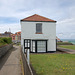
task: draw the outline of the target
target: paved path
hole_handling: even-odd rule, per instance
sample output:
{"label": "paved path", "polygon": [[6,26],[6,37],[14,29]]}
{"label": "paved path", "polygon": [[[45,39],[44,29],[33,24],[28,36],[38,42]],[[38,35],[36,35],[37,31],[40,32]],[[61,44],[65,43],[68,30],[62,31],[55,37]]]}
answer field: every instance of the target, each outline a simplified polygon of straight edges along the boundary
{"label": "paved path", "polygon": [[75,54],[75,50],[68,49],[59,47],[57,47],[57,50],[67,53],[71,54]]}
{"label": "paved path", "polygon": [[13,48],[6,53],[0,60],[0,75],[22,75],[21,73],[21,69],[20,58],[20,54],[21,56],[20,51],[20,47],[18,46],[14,46],[14,48]]}

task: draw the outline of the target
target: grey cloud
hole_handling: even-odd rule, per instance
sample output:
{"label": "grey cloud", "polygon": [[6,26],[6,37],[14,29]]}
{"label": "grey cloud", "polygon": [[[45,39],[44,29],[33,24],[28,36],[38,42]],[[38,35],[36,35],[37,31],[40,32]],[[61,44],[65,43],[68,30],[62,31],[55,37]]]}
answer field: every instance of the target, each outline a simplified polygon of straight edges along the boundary
{"label": "grey cloud", "polygon": [[[0,15],[2,17],[13,17],[19,20],[26,17],[34,14],[38,14],[49,18],[52,19],[56,20],[57,22],[56,28],[57,34],[60,38],[68,38],[68,36],[71,37],[71,36],[75,36],[74,34],[71,34],[71,33],[75,32],[75,0],[54,0],[56,1],[52,0],[17,0],[19,1],[15,0],[0,0],[0,10],[1,8]],[[17,29],[13,27],[14,29],[13,33],[14,32],[19,29],[20,29],[20,27]],[[8,29],[6,25],[5,27],[7,29]],[[64,34],[59,34],[62,33]],[[2,31],[1,29],[0,31]],[[71,35],[69,35],[70,33]],[[16,20],[15,21],[16,23]]]}

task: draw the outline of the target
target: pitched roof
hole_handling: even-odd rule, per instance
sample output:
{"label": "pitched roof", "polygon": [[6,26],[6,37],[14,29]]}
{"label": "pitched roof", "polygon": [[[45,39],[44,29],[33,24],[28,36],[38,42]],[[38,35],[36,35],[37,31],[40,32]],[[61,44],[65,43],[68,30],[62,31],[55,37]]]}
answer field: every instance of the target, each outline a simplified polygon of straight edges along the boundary
{"label": "pitched roof", "polygon": [[57,37],[56,38],[58,41],[62,41]]}
{"label": "pitched roof", "polygon": [[49,19],[45,17],[35,14],[33,15],[28,17],[21,20],[22,21],[35,21],[48,22],[57,22],[55,20]]}

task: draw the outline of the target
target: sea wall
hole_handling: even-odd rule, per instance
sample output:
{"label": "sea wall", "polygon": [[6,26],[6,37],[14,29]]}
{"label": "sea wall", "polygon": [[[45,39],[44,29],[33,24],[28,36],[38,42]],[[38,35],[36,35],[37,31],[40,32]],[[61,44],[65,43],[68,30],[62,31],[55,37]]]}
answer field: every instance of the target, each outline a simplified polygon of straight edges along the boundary
{"label": "sea wall", "polygon": [[7,45],[0,47],[0,58],[10,49],[13,47],[13,44],[8,44],[10,45]]}

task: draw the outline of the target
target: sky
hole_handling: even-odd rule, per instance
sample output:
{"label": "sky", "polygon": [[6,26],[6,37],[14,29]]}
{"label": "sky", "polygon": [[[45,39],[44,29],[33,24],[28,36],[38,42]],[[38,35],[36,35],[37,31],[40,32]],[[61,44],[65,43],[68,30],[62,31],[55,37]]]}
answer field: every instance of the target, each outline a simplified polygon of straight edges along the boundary
{"label": "sky", "polygon": [[30,16],[34,14],[38,14],[45,17],[52,19],[57,21],[56,26],[56,33],[57,37],[59,37],[61,39],[75,39],[75,0],[0,0],[0,33],[2,33],[6,31],[9,31],[9,28],[11,32],[14,33],[20,31],[21,31],[21,29],[20,20],[26,17]]}

